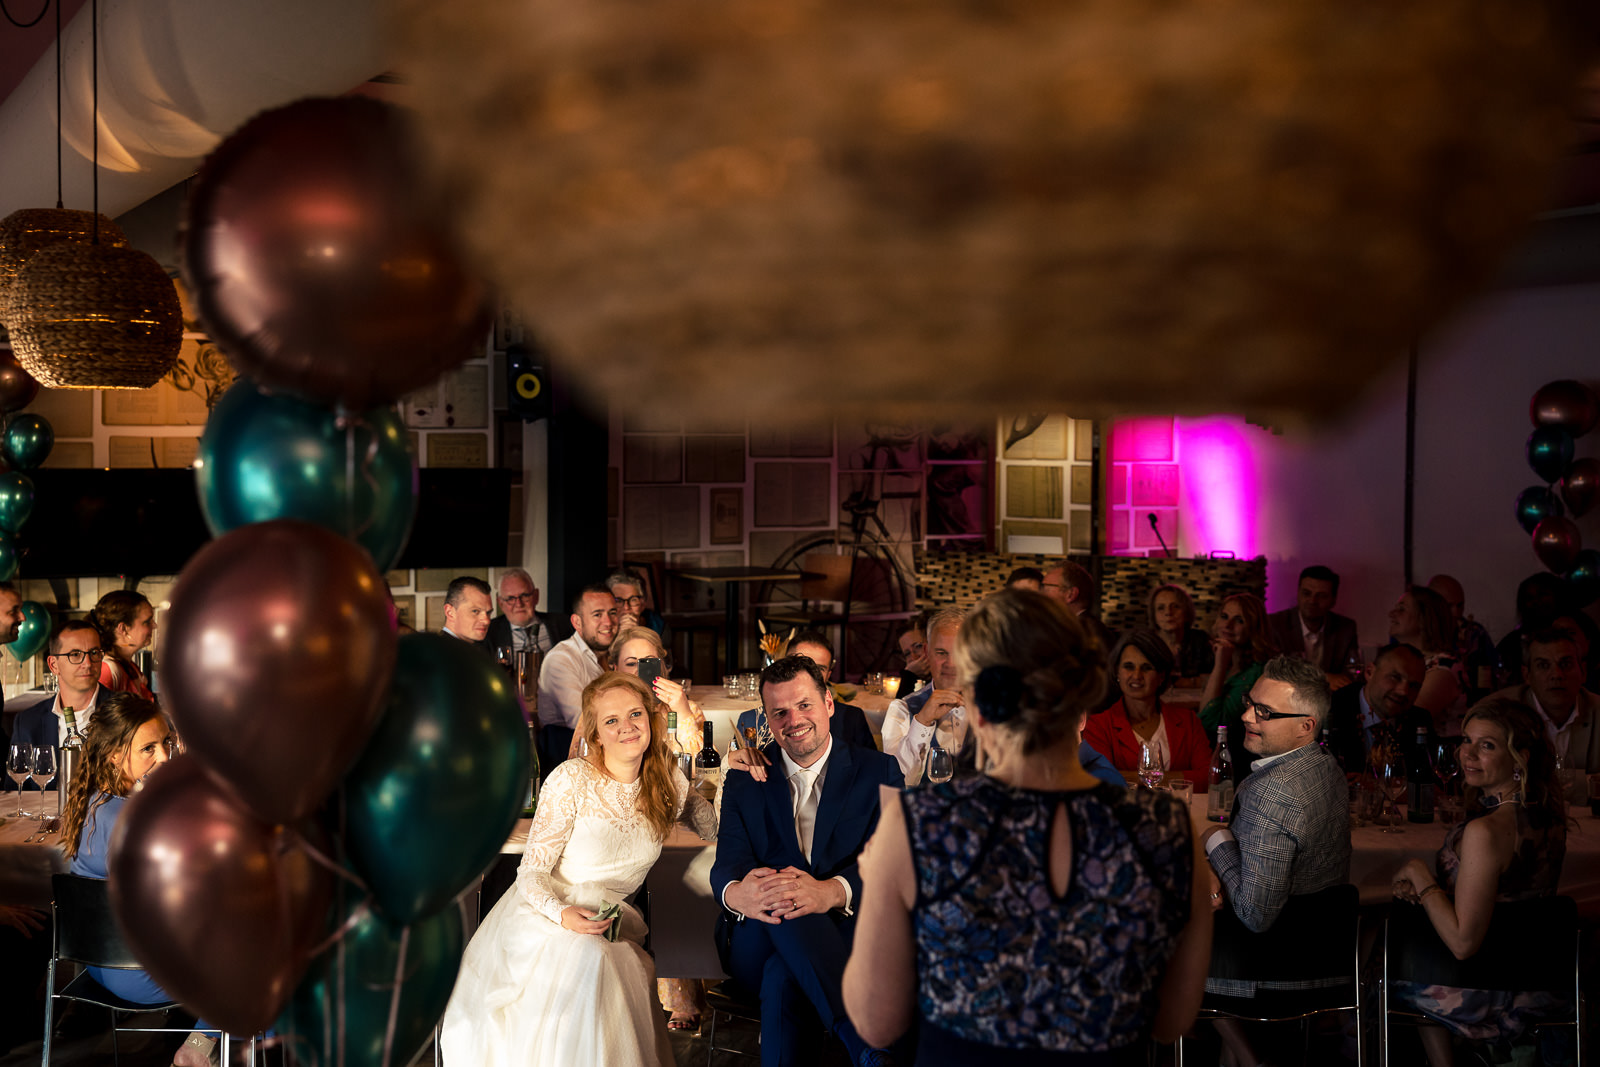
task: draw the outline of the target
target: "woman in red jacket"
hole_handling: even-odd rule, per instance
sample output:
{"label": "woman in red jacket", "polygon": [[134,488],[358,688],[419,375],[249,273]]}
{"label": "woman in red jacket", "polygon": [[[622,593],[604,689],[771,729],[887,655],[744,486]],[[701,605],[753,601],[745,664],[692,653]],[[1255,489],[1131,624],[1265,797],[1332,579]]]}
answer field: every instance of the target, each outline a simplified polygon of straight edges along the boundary
{"label": "woman in red jacket", "polygon": [[1179,773],[1194,784],[1196,792],[1206,791],[1211,753],[1204,730],[1194,709],[1161,702],[1174,668],[1172,653],[1159,633],[1142,628],[1125,633],[1114,648],[1109,662],[1122,695],[1120,700],[1103,711],[1088,717],[1082,739],[1111,761],[1118,770],[1131,774],[1138,770],[1142,746],[1149,745],[1169,773]]}

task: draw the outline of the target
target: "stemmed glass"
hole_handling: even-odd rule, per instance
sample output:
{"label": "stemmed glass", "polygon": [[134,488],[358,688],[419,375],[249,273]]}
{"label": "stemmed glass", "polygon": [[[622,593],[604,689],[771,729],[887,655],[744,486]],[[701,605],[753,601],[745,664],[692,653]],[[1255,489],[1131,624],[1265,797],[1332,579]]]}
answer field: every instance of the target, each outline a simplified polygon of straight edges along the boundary
{"label": "stemmed glass", "polygon": [[1436,807],[1441,813],[1443,822],[1448,826],[1460,821],[1462,810],[1462,802],[1459,783],[1462,774],[1458,757],[1458,743],[1455,739],[1447,740],[1441,739],[1436,745],[1433,766],[1439,784]]}
{"label": "stemmed glass", "polygon": [[1401,753],[1395,749],[1384,754],[1378,769],[1379,782],[1384,796],[1384,810],[1380,812],[1381,832],[1394,834],[1402,832],[1398,804],[1404,798],[1407,788],[1406,769]]}
{"label": "stemmed glass", "polygon": [[42,830],[46,825],[48,817],[42,800],[44,791],[47,785],[56,775],[57,766],[56,749],[48,745],[39,745],[34,748],[30,777],[40,791],[41,802],[36,815]]}
{"label": "stemmed glass", "polygon": [[954,772],[954,761],[952,755],[939,744],[935,734],[929,746],[926,776],[931,783],[939,784],[950,781]]}
{"label": "stemmed glass", "polygon": [[1147,788],[1154,789],[1159,785],[1164,776],[1166,768],[1162,752],[1148,744],[1142,744],[1138,770],[1138,781]]}
{"label": "stemmed glass", "polygon": [[11,745],[6,768],[8,774],[15,784],[17,791],[16,817],[22,817],[22,784],[30,777],[33,757],[33,745],[26,743],[15,743]]}

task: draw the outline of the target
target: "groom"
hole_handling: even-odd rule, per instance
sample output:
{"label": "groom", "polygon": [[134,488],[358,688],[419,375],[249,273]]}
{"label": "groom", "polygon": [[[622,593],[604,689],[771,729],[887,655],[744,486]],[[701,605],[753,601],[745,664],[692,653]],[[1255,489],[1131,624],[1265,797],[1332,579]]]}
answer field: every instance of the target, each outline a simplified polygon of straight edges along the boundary
{"label": "groom", "polygon": [[838,1036],[856,1065],[890,1063],[883,1052],[864,1046],[844,1012],[839,984],[851,945],[861,886],[856,860],[878,822],[880,785],[902,788],[903,778],[895,758],[832,738],[829,728],[835,705],[821,670],[805,656],[788,656],[765,668],[760,679],[763,706],[775,743],[763,751],[768,765],[762,781],[753,775],[730,774],[725,781],[712,889],[724,905],[715,936],[726,972],[761,997],[763,1067],[781,1067],[817,1061],[816,1050],[803,1047],[817,1032],[816,1019]]}

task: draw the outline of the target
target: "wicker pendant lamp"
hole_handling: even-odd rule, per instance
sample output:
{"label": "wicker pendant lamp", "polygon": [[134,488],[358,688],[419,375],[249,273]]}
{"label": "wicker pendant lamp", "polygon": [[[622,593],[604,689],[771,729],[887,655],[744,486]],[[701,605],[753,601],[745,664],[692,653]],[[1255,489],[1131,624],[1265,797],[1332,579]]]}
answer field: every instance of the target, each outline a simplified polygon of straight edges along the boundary
{"label": "wicker pendant lamp", "polygon": [[[60,140],[58,131],[58,203],[56,209],[32,209],[15,212],[0,224],[0,318],[10,331],[14,353],[25,369],[43,385],[58,388],[149,388],[176,364],[182,341],[181,310],[173,282],[154,258],[130,247],[121,230],[98,212],[98,0],[92,10],[94,165],[95,212],[65,210],[59,202]],[[60,122],[60,5],[57,1],[57,115]]]}

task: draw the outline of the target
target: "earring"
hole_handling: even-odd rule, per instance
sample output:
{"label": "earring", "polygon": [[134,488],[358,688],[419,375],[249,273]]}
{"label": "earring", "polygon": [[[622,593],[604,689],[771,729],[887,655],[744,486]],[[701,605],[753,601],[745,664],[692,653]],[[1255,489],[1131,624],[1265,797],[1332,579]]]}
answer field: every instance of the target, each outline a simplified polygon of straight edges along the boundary
{"label": "earring", "polygon": [[1514,769],[1513,778],[1514,782],[1520,783],[1523,777],[1521,769],[1519,768]]}

